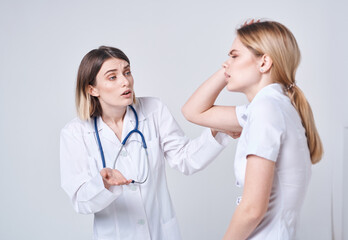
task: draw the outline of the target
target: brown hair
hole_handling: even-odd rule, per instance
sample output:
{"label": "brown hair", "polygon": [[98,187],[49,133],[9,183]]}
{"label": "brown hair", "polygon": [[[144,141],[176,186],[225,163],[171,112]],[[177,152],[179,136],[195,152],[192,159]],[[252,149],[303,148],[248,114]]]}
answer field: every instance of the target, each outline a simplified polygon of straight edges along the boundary
{"label": "brown hair", "polygon": [[237,29],[237,34],[241,42],[256,56],[262,56],[266,53],[272,59],[273,63],[270,72],[271,78],[274,82],[282,84],[285,91],[289,97],[293,105],[296,109],[301,117],[302,123],[306,131],[306,135],[312,163],[315,164],[321,160],[323,153],[323,148],[321,140],[315,125],[313,114],[310,106],[303,93],[296,84],[295,79],[296,70],[300,62],[301,54],[296,40],[292,33],[283,25],[277,22],[271,21],[264,21],[242,26],[241,28]]}
{"label": "brown hair", "polygon": [[[102,114],[102,108],[98,98],[90,95],[88,91],[88,85],[96,86],[96,77],[101,67],[105,61],[111,58],[115,58],[124,60],[130,64],[128,57],[119,49],[112,47],[105,46],[101,46],[97,49],[94,49],[87,53],[83,58],[80,64],[77,77],[75,98],[77,113],[79,117],[83,120],[88,120],[92,117],[101,116]],[[135,98],[133,94],[133,102],[135,102]]]}

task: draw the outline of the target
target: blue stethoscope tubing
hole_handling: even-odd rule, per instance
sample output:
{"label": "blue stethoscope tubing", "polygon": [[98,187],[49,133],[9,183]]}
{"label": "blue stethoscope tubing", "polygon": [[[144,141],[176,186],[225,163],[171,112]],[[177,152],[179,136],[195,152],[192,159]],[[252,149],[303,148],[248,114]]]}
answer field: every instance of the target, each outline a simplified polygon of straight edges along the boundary
{"label": "blue stethoscope tubing", "polygon": [[[135,116],[136,121],[136,125],[133,130],[130,131],[121,143],[121,147],[116,156],[113,167],[115,170],[117,159],[120,153],[121,152],[130,136],[134,133],[138,133],[141,137],[142,141],[142,146],[144,149],[148,166],[146,178],[141,181],[138,181],[132,180],[132,183],[136,183],[140,184],[145,183],[148,177],[149,173],[149,162],[147,149],[147,145],[143,134],[138,129],[139,122],[138,120],[138,116],[136,111],[132,105],[129,105]],[[106,168],[105,158],[104,153],[100,139],[98,130],[97,125],[97,117],[94,117],[94,124],[96,135],[98,145],[103,165],[103,168]]]}

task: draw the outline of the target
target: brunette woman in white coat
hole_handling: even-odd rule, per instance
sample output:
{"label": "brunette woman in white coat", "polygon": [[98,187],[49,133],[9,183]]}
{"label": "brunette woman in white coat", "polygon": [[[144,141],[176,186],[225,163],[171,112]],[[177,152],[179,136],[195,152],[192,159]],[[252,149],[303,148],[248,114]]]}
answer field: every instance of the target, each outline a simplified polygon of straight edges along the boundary
{"label": "brunette woman in white coat", "polygon": [[[181,239],[179,228],[167,187],[164,159],[172,167],[187,175],[191,174],[204,168],[220,153],[229,140],[227,135],[206,129],[198,139],[191,140],[186,137],[165,105],[159,100],[155,98],[135,98],[133,86],[134,82],[128,57],[120,50],[115,48],[102,46],[89,52],[82,60],[78,72],[76,91],[76,102],[78,117],[69,122],[61,131],[60,150],[61,172],[61,185],[71,199],[74,208],[78,213],[87,214],[94,214],[94,239],[106,240],[140,240],[177,240]],[[137,128],[142,134],[132,134],[127,138],[128,133]]]}
{"label": "brunette woman in white coat", "polygon": [[[222,64],[222,68],[200,86],[187,102],[182,110],[187,119],[197,124],[213,128],[241,133],[234,162],[236,182],[237,186],[243,187],[243,195],[236,200],[238,205],[223,239],[238,240],[244,239],[263,240],[290,240],[295,238],[297,221],[311,175],[311,165],[318,162],[321,158],[323,151],[321,141],[316,129],[311,108],[295,80],[295,73],[300,61],[300,53],[296,40],[290,31],[280,23],[270,21],[253,23],[253,21],[237,29],[237,36],[228,52],[228,59]],[[245,94],[250,103],[244,106],[217,106],[213,104],[224,86],[230,92],[241,92]]]}

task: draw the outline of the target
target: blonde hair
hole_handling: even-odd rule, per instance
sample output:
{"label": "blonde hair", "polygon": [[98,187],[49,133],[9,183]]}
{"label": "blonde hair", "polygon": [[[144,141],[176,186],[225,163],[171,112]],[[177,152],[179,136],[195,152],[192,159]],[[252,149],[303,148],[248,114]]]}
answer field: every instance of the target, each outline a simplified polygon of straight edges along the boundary
{"label": "blonde hair", "polygon": [[[130,64],[128,57],[119,49],[111,47],[106,46],[102,46],[97,49],[94,49],[85,55],[80,64],[78,71],[76,86],[75,99],[77,113],[80,119],[85,120],[90,120],[91,116],[92,117],[102,116],[102,108],[98,98],[90,95],[89,92],[89,85],[94,86],[96,85],[96,77],[103,63],[107,60],[111,58],[116,58],[124,60]],[[133,93],[133,103],[137,102],[136,101],[135,95]]]}
{"label": "blonde hair", "polygon": [[277,22],[271,21],[264,21],[242,26],[241,28],[237,29],[237,35],[242,43],[256,56],[260,57],[266,54],[272,59],[273,63],[270,72],[271,78],[274,82],[282,84],[284,89],[300,116],[306,132],[307,141],[310,153],[311,161],[314,164],[321,160],[323,153],[323,148],[321,140],[315,125],[313,114],[310,106],[303,93],[297,85],[296,86],[295,76],[297,68],[300,62],[301,54],[296,40],[292,33],[283,25]]}

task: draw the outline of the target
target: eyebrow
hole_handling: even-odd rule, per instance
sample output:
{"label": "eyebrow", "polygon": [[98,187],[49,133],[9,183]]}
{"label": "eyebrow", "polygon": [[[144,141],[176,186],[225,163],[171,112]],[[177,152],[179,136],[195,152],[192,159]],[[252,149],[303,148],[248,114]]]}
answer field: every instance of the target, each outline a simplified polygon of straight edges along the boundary
{"label": "eyebrow", "polygon": [[234,52],[238,52],[238,50],[234,49],[230,51],[228,55],[232,55]]}
{"label": "eyebrow", "polygon": [[[110,72],[116,72],[119,70],[117,69],[112,69],[108,70],[108,71],[104,73],[104,76],[108,74]],[[130,68],[130,65],[128,64],[124,67],[124,71],[125,70],[128,68]]]}

